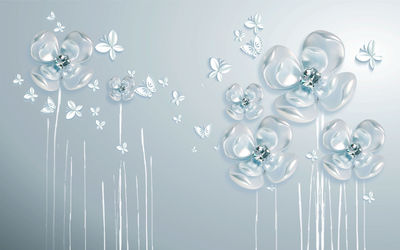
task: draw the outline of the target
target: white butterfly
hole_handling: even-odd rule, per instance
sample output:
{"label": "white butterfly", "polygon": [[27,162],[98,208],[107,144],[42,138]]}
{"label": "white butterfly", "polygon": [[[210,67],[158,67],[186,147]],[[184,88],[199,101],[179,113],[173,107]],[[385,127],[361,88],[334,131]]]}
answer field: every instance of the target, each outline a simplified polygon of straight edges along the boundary
{"label": "white butterfly", "polygon": [[193,146],[192,148],[192,152],[195,153],[197,153],[198,152],[198,148],[197,150],[196,146]]}
{"label": "white butterfly", "polygon": [[14,84],[23,85],[21,84],[25,81],[24,80],[21,75],[22,74],[17,74],[15,79],[13,81]]}
{"label": "white butterfly", "polygon": [[158,80],[158,82],[161,86],[162,84],[162,87],[167,87],[168,85],[168,78],[166,77],[163,78],[165,79]]}
{"label": "white butterfly", "polygon": [[154,82],[150,76],[147,76],[145,83],[145,86],[139,87],[134,90],[137,94],[143,97],[151,98],[153,93],[155,93],[157,90],[155,86]]}
{"label": "white butterfly", "polygon": [[174,90],[172,93],[172,98],[171,102],[175,104],[177,106],[179,106],[181,102],[185,100],[185,96],[179,94],[178,91]]}
{"label": "white butterfly", "polygon": [[255,40],[251,40],[247,43],[241,46],[240,49],[246,54],[254,58],[256,58],[262,51],[263,45],[261,40],[259,36],[255,36],[254,39]]}
{"label": "white butterfly", "polygon": [[234,33],[234,40],[237,41],[242,42],[243,38],[245,37],[245,33],[243,31],[239,30],[235,30]]}
{"label": "white butterfly", "polygon": [[276,190],[276,187],[274,186],[267,186],[266,189],[270,191],[272,191]]}
{"label": "white butterfly", "polygon": [[104,125],[105,127],[106,122],[104,121],[102,121],[96,120],[97,130],[103,130]]}
{"label": "white butterfly", "polygon": [[51,97],[49,97],[48,96],[46,105],[42,108],[40,112],[47,114],[54,113],[54,112],[56,108],[56,107],[55,103]]}
{"label": "white butterfly", "polygon": [[94,91],[92,92],[94,92],[99,89],[100,89],[99,86],[99,82],[97,79],[92,82],[88,84],[88,87]]}
{"label": "white butterfly", "polygon": [[217,81],[221,82],[222,80],[222,74],[226,74],[227,73],[231,70],[232,66],[229,64],[225,63],[225,61],[219,58],[211,57],[209,63],[212,70],[209,74],[208,77],[211,78],[215,78]]}
{"label": "white butterfly", "polygon": [[174,120],[176,124],[181,123],[182,122],[181,118],[182,120],[182,115],[180,114],[178,115],[173,117],[173,121]]}
{"label": "white butterfly", "polygon": [[382,61],[382,56],[380,55],[376,55],[375,48],[375,42],[376,41],[372,40],[368,42],[368,45],[365,45],[365,43],[356,56],[356,59],[361,62],[369,62],[369,66],[372,71],[374,70],[376,63]]}
{"label": "white butterfly", "polygon": [[214,148],[213,146],[214,150],[218,151],[220,147],[218,143],[216,146],[215,144]]}
{"label": "white butterfly", "polygon": [[92,116],[98,116],[100,111],[100,107],[95,107],[97,108],[90,107],[90,111],[92,112]]}
{"label": "white butterfly", "polygon": [[124,49],[121,45],[117,44],[118,42],[118,35],[116,31],[112,30],[111,30],[106,38],[106,36],[105,36],[99,40],[102,41],[95,46],[96,51],[100,52],[101,53],[109,53],[109,57],[113,62],[116,58],[116,52],[120,53],[124,51]]}
{"label": "white butterfly", "polygon": [[261,23],[261,14],[260,16],[257,12],[255,15],[247,19],[249,20],[244,23],[245,27],[249,29],[253,29],[254,33],[255,34],[256,34],[264,28],[262,24]]}
{"label": "white butterfly", "polygon": [[57,25],[55,29],[54,27],[54,32],[64,32],[65,26],[62,25],[61,22],[57,22]]}
{"label": "white butterfly", "polygon": [[364,194],[363,196],[363,200],[369,202],[367,203],[372,203],[374,200],[375,202],[374,193],[370,191],[368,194]]}
{"label": "white butterfly", "polygon": [[67,106],[71,109],[66,115],[66,119],[71,119],[75,117],[75,116],[80,117],[82,117],[82,115],[81,111],[83,107],[83,105],[76,105],[73,101],[69,100],[67,104],[69,105]]}
{"label": "white butterfly", "polygon": [[124,141],[123,144],[116,147],[117,149],[117,150],[121,151],[122,154],[124,154],[128,152],[127,145],[126,141],[125,143]]}
{"label": "white butterfly", "polygon": [[47,20],[51,21],[55,20],[56,17],[54,12],[52,10],[49,15],[49,16],[46,17]]}
{"label": "white butterfly", "polygon": [[128,70],[127,72],[129,76],[129,77],[134,78],[135,76],[135,72],[136,74],[135,70]]}
{"label": "white butterfly", "polygon": [[211,124],[204,126],[195,126],[194,129],[196,133],[200,138],[205,139],[203,138],[208,138],[210,136],[211,130]]}
{"label": "white butterfly", "polygon": [[318,156],[316,150],[312,150],[311,152],[307,153],[305,157],[308,159],[309,159],[313,162],[317,161],[318,160]]}
{"label": "white butterfly", "polygon": [[27,100],[31,101],[32,102],[36,101],[35,100],[38,96],[35,92],[34,88],[32,87],[30,87],[29,92],[24,95],[24,99]]}

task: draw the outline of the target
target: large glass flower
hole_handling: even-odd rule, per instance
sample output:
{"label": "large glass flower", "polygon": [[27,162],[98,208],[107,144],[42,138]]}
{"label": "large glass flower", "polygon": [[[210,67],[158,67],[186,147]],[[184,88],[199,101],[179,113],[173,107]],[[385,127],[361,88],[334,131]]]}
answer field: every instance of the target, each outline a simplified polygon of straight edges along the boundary
{"label": "large glass flower", "polygon": [[237,120],[241,120],[245,117],[250,120],[253,120],[257,118],[262,114],[263,110],[262,106],[260,105],[263,95],[261,87],[257,84],[251,83],[244,91],[239,84],[233,84],[226,92],[226,99],[229,104],[225,112],[233,119]]}
{"label": "large glass flower", "polygon": [[31,71],[31,75],[34,82],[41,88],[48,91],[55,91],[59,89],[61,81],[66,89],[71,90],[75,90],[86,86],[90,81],[93,75],[91,72],[84,71],[82,64],[88,61],[93,51],[93,47],[92,42],[89,37],[77,31],[73,31],[67,35],[62,43],[60,49],[56,36],[51,32],[43,32],[35,36],[31,45],[31,55],[33,59],[41,63],[41,65]]}
{"label": "large glass flower", "polygon": [[370,120],[365,120],[360,123],[352,133],[344,121],[338,119],[330,122],[322,132],[321,138],[323,147],[332,153],[326,156],[322,160],[322,164],[324,168],[330,175],[339,180],[347,180],[351,178],[352,172],[360,179],[368,179],[377,175],[382,171],[384,164],[382,156],[374,154],[380,149],[384,142],[384,129],[376,121]]}
{"label": "large glass flower", "polygon": [[226,156],[239,162],[237,166],[231,167],[229,174],[232,180],[241,187],[248,189],[259,189],[265,184],[265,178],[272,183],[276,184],[284,181],[290,177],[295,171],[297,164],[296,158],[293,154],[284,152],[288,146],[292,137],[292,133],[289,124],[273,116],[269,116],[263,119],[256,132],[255,137],[249,128],[242,124],[236,125],[226,132],[222,144],[224,152]]}
{"label": "large glass flower", "polygon": [[280,115],[289,120],[300,123],[305,123],[313,121],[318,116],[318,109],[317,104],[327,111],[335,111],[343,107],[351,99],[356,87],[356,78],[354,74],[348,72],[334,73],[343,62],[345,53],[344,46],[341,40],[333,34],[325,31],[315,31],[308,35],[305,39],[299,61],[296,57],[290,50],[285,47],[278,45],[271,48],[266,54],[262,67],[262,74],[265,81],[268,86],[273,89],[288,90],[285,94],[277,98],[274,104],[275,109]]}
{"label": "large glass flower", "polygon": [[109,96],[115,101],[127,101],[131,100],[134,96],[134,92],[135,82],[133,77],[129,75],[125,76],[122,80],[118,77],[114,77],[110,79],[109,84]]}

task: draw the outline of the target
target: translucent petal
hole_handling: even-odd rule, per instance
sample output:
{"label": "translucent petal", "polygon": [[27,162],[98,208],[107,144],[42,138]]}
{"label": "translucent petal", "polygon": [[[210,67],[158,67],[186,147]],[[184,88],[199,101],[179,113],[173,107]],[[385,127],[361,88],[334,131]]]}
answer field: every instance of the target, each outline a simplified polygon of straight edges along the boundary
{"label": "translucent petal", "polygon": [[106,43],[100,43],[96,45],[95,48],[98,52],[102,53],[106,53],[110,51],[111,49],[110,45]]}
{"label": "translucent petal", "polygon": [[360,145],[363,152],[374,152],[378,150],[384,143],[384,130],[382,126],[380,124],[373,120],[363,120],[357,127],[357,128],[353,131],[352,140]]}
{"label": "translucent petal", "polygon": [[307,123],[313,121],[316,117],[318,113],[317,107],[315,103],[313,105],[306,107],[296,107],[287,101],[286,95],[282,95],[275,100],[274,105],[275,108],[278,114],[287,119],[294,122],[301,123]]}
{"label": "translucent petal", "polygon": [[263,111],[263,107],[257,103],[250,103],[249,106],[247,106],[246,110],[245,115],[248,120],[252,120],[256,119],[261,115]]}
{"label": "translucent petal", "polygon": [[67,90],[76,90],[81,88],[87,85],[91,80],[93,76],[93,73],[85,70],[84,71],[82,67],[74,65],[71,65],[70,70],[66,73],[63,76],[61,80],[64,86]]}
{"label": "translucent petal", "polygon": [[265,169],[267,170],[265,174],[269,181],[276,184],[278,183],[282,183],[283,182],[293,175],[297,167],[297,160],[294,154],[290,153],[279,153],[270,155],[268,160],[265,164]]}
{"label": "translucent petal", "polygon": [[217,59],[213,57],[211,57],[210,60],[210,66],[214,71],[218,71],[219,69],[219,63]]}
{"label": "translucent petal", "polygon": [[303,108],[304,107],[308,107],[314,105],[316,100],[314,95],[312,91],[308,88],[304,86],[300,85],[289,91],[285,94],[286,101],[290,104],[294,106]]}
{"label": "translucent petal", "polygon": [[245,90],[245,94],[249,99],[252,102],[256,102],[260,101],[263,97],[263,94],[261,86],[257,84],[253,83],[252,82]]}
{"label": "translucent petal", "polygon": [[244,174],[248,176],[252,176],[253,177],[262,175],[264,172],[264,171],[263,167],[258,164],[257,164],[252,160],[245,162],[240,162],[238,166],[238,169]]}
{"label": "translucent petal", "polygon": [[244,174],[239,170],[235,167],[232,167],[229,172],[230,177],[232,180],[234,182],[241,187],[246,189],[255,190],[260,188],[263,187],[264,183],[265,183],[264,176],[262,175],[255,177],[251,177]]}
{"label": "translucent petal", "polygon": [[244,117],[244,111],[242,107],[238,104],[232,104],[228,109],[227,107],[226,112],[232,119],[237,120],[242,120]]}
{"label": "translucent petal", "polygon": [[227,157],[234,159],[245,159],[249,157],[252,153],[254,149],[255,142],[252,133],[248,127],[242,124],[238,124],[233,126],[230,130],[226,132],[222,142],[223,149]]}
{"label": "translucent petal", "polygon": [[118,77],[115,77],[111,78],[108,84],[110,89],[110,91],[109,95],[112,100],[116,101],[120,101],[122,97],[121,92],[120,93],[119,88],[121,83],[121,79]]}
{"label": "translucent petal", "polygon": [[237,103],[241,101],[244,96],[244,93],[242,87],[238,84],[236,83],[227,89],[227,90],[225,94],[226,100],[229,102]]}
{"label": "translucent petal", "polygon": [[49,91],[54,91],[58,90],[59,86],[59,79],[55,80],[48,79],[44,77],[40,68],[40,65],[32,70],[31,75],[33,81],[36,85],[44,90]]}
{"label": "translucent petal", "polygon": [[258,144],[267,146],[270,151],[273,152],[281,151],[287,148],[291,141],[292,137],[292,132],[289,124],[286,122],[276,117],[272,116],[268,116],[262,120],[256,134],[256,139]]}
{"label": "translucent petal", "polygon": [[40,72],[44,78],[45,77],[47,79],[57,81],[60,79],[60,72],[55,68],[53,64],[44,64],[40,66]]}
{"label": "translucent petal", "polygon": [[111,30],[108,35],[108,43],[112,46],[116,45],[118,41],[118,37],[117,33],[113,30]]}
{"label": "translucent petal", "polygon": [[54,61],[55,59],[59,54],[59,49],[58,42],[56,37],[53,33],[49,32],[42,32],[44,33],[37,34],[34,38],[31,44],[31,55],[34,60],[47,63],[48,62]]}
{"label": "translucent petal", "polygon": [[356,78],[354,74],[349,72],[343,72],[338,74],[337,74],[332,77],[328,80],[327,86],[325,86],[325,91],[316,92],[319,94],[319,102],[324,109],[328,111],[335,111],[341,108],[349,102],[353,95],[355,91],[356,85]]}
{"label": "translucent petal", "polygon": [[63,42],[61,46],[61,51],[63,55],[67,55],[73,64],[74,63],[82,63],[88,60],[92,54],[93,52],[93,44],[90,38],[84,34],[80,32],[76,31],[72,31],[74,32],[69,33]]}
{"label": "translucent petal", "polygon": [[321,160],[322,165],[327,172],[333,177],[338,180],[345,181],[345,180],[349,180],[351,178],[352,170],[352,162],[347,158],[343,155],[335,154],[331,154],[333,155],[327,155]]}
{"label": "translucent petal", "polygon": [[120,45],[117,45],[113,46],[113,49],[117,52],[123,52],[124,50],[124,48]]}
{"label": "translucent petal", "polygon": [[301,60],[304,68],[307,69],[314,68],[319,71],[317,72],[322,72],[325,70],[328,65],[328,60],[327,55],[324,50],[321,49],[317,47],[307,47],[302,51]]}
{"label": "translucent petal", "polygon": [[371,58],[371,56],[366,52],[361,51],[356,55],[356,59],[361,62],[368,62]]}
{"label": "translucent petal", "polygon": [[134,78],[127,76],[122,79],[121,83],[125,88],[125,89],[122,94],[122,98],[124,101],[128,101],[132,99],[133,98],[135,93],[134,90],[135,85]]}
{"label": "translucent petal", "polygon": [[298,83],[302,72],[301,67],[296,57],[290,50],[285,47],[277,45],[273,47],[266,53],[265,58],[262,65],[262,71],[263,77],[266,83],[270,88],[275,89],[284,89],[289,88]]}
{"label": "translucent petal", "polygon": [[303,51],[308,48],[317,48],[322,50],[326,53],[327,57],[327,61],[328,63],[326,67],[324,72],[330,72],[336,70],[342,63],[344,59],[345,53],[343,42],[335,35],[331,33],[326,31],[319,30],[313,32],[307,36],[304,42],[303,47]]}
{"label": "translucent petal", "polygon": [[356,176],[360,179],[368,179],[374,177],[380,173],[383,169],[384,165],[384,160],[382,156],[378,155],[374,155],[370,153],[362,153],[357,157],[355,162],[354,165],[354,172]]}
{"label": "translucent petal", "polygon": [[339,119],[338,119],[331,121],[323,130],[321,134],[322,145],[329,151],[338,152],[346,150],[350,144],[350,131],[348,127],[345,122]]}

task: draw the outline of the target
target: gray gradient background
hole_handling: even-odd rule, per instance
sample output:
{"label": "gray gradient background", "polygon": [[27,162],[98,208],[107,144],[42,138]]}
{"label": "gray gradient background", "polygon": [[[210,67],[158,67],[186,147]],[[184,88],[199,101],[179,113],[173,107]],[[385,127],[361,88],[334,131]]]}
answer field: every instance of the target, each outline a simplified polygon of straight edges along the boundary
{"label": "gray gradient background", "polygon": [[[23,102],[23,95],[33,84],[29,76],[30,70],[37,65],[29,56],[30,41],[37,32],[54,28],[55,23],[47,21],[46,17],[52,9],[66,27],[66,32],[57,35],[61,39],[72,30],[84,31],[97,44],[98,38],[115,28],[125,51],[112,63],[106,55],[95,53],[88,65],[96,70],[95,76],[100,82],[100,90],[94,93],[88,88],[73,92],[64,91],[61,106],[57,150],[56,233],[57,249],[61,249],[62,239],[63,184],[65,141],[69,139],[74,165],[73,194],[73,249],[83,249],[83,139],[87,144],[87,173],[88,249],[102,249],[101,198],[101,180],[105,181],[106,196],[107,250],[114,247],[113,192],[112,175],[117,173],[121,156],[115,147],[118,143],[118,105],[111,103],[106,95],[105,83],[112,75],[124,76],[128,69],[136,69],[137,80],[144,79],[148,73],[156,79],[169,76],[170,86],[159,90],[151,100],[137,98],[123,107],[123,141],[128,142],[129,153],[123,157],[127,161],[130,238],[131,249],[136,249],[136,225],[135,174],[140,180],[141,222],[144,222],[144,171],[140,147],[140,128],[144,127],[148,154],[154,156],[154,249],[192,250],[213,249],[254,249],[255,193],[239,189],[227,177],[227,170],[232,163],[213,149],[227,128],[234,124],[224,114],[223,93],[234,81],[243,85],[253,82],[260,83],[259,72],[260,57],[255,61],[240,53],[239,43],[233,41],[233,30],[241,28],[246,19],[257,12],[262,15],[265,28],[260,34],[266,49],[276,44],[285,45],[297,53],[306,35],[317,29],[328,30],[338,35],[344,42],[347,54],[342,70],[354,72],[359,79],[354,99],[341,111],[326,116],[326,121],[342,117],[352,128],[367,117],[377,120],[386,129],[386,143],[381,153],[385,156],[386,166],[381,175],[367,183],[367,190],[375,191],[376,201],[367,205],[367,237],[368,249],[399,250],[399,186],[398,153],[400,138],[399,59],[400,1],[394,1],[182,1],[0,1],[2,59],[0,63],[1,88],[0,213],[0,249],[44,249],[46,116],[39,112],[49,94],[35,87],[40,97],[34,104]],[[290,150],[299,154],[300,163],[295,175],[286,183],[278,187],[279,227],[279,249],[300,249],[297,201],[297,182],[303,186],[303,210],[304,230],[306,223],[310,162],[303,156],[315,147],[315,123],[305,126],[293,126],[294,136]],[[259,191],[260,203],[259,228],[259,249],[272,249],[274,245],[273,216],[273,193],[265,189]],[[371,38],[376,40],[377,51],[384,56],[383,62],[371,73],[366,64],[358,64],[353,60],[360,47]],[[221,57],[234,66],[232,71],[225,75],[222,84],[206,78],[209,71],[208,60],[210,56]],[[348,192],[350,249],[355,249],[354,181],[347,183]],[[82,119],[65,120],[66,100],[72,100],[84,106]],[[206,140],[199,139],[193,132],[193,125],[213,123],[212,136]],[[89,110],[91,106],[101,106],[100,119],[107,122],[104,131],[98,132]],[[332,183],[335,246],[336,246],[338,183]],[[272,113],[271,104],[279,94],[264,88],[265,115]],[[169,102],[175,88],[187,97],[178,108]],[[20,88],[12,83],[16,73],[21,73],[26,80]],[[171,117],[180,113],[183,117],[183,123],[176,126]],[[53,134],[54,118],[50,116],[50,134]],[[144,224],[141,223],[142,249],[144,245]],[[195,145],[200,150],[194,155],[190,149]],[[255,128],[261,119],[247,124]],[[329,246],[328,222],[325,246]],[[313,223],[311,239],[315,241]],[[360,242],[363,237],[360,223]],[[49,93],[55,100],[56,93]]]}

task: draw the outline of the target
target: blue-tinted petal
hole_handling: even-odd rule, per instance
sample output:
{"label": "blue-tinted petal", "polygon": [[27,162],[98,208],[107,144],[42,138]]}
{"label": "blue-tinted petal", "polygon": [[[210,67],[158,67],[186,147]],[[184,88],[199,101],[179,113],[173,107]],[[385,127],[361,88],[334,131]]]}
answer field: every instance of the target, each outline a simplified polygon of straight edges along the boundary
{"label": "blue-tinted petal", "polygon": [[264,171],[263,167],[251,160],[248,161],[239,163],[238,168],[243,174],[253,177],[262,175],[264,172]]}
{"label": "blue-tinted petal", "polygon": [[307,47],[302,51],[301,58],[302,63],[304,68],[307,69],[314,68],[319,72],[321,72],[326,71],[325,70],[328,65],[328,60],[327,55],[324,50],[321,49],[316,47]]}
{"label": "blue-tinted petal", "polygon": [[253,135],[250,129],[246,126],[242,124],[237,124],[227,131],[222,141],[223,150],[227,157],[234,159],[242,160],[248,158],[252,153],[255,147],[255,143]]}
{"label": "blue-tinted petal", "polygon": [[266,170],[265,174],[267,178],[270,182],[275,183],[275,184],[283,182],[293,175],[296,169],[297,165],[297,160],[294,154],[290,153],[279,153],[275,154],[271,154],[267,161],[266,161],[264,166]]}
{"label": "blue-tinted petal", "polygon": [[90,38],[84,34],[80,32],[76,31],[70,32],[63,42],[61,46],[61,50],[62,54],[68,56],[72,63],[82,63],[88,60],[92,54],[93,50],[93,44]]}
{"label": "blue-tinted petal", "polygon": [[256,134],[256,139],[258,144],[267,146],[271,152],[275,152],[285,150],[290,143],[292,138],[292,132],[289,124],[286,122],[276,117],[272,116],[268,116],[262,120]]}
{"label": "blue-tinted petal", "polygon": [[380,148],[384,143],[384,130],[382,126],[380,124],[373,120],[363,120],[357,127],[353,132],[352,139],[352,140],[360,145],[363,152],[373,152],[379,150]]}
{"label": "blue-tinted petal", "polygon": [[44,63],[47,63],[55,60],[59,53],[59,47],[58,42],[56,37],[53,33],[49,32],[43,32],[41,33],[36,35],[33,40],[31,44],[31,55],[34,60]]}
{"label": "blue-tinted petal", "polygon": [[252,120],[256,119],[261,116],[261,115],[263,111],[263,107],[257,103],[250,103],[247,107],[245,111],[245,115],[248,120]]}
{"label": "blue-tinted petal", "polygon": [[302,123],[307,123],[313,121],[317,116],[318,112],[317,107],[315,103],[307,107],[296,107],[287,101],[286,95],[282,95],[275,100],[274,105],[275,108],[278,114],[284,118],[293,122]]}
{"label": "blue-tinted petal", "polygon": [[244,174],[239,170],[235,167],[231,167],[229,173],[231,180],[241,187],[246,189],[255,190],[260,188],[263,187],[264,183],[265,183],[264,176],[262,175],[254,177],[248,176]]}
{"label": "blue-tinted petal", "polygon": [[331,121],[323,130],[321,134],[321,141],[324,148],[330,151],[335,152],[340,152],[345,150],[349,147],[350,143],[350,131],[348,127],[345,122],[339,119],[338,119]]}
{"label": "blue-tinted petal", "polygon": [[229,102],[237,103],[241,101],[244,96],[244,93],[242,87],[238,84],[236,83],[234,84],[228,88],[225,94],[226,100]]}
{"label": "blue-tinted petal", "polygon": [[226,110],[226,112],[232,119],[237,120],[242,120],[244,117],[244,111],[242,107],[238,104],[231,104]]}
{"label": "blue-tinted petal", "polygon": [[296,107],[298,107],[302,108],[311,106],[315,104],[315,97],[312,91],[308,88],[304,86],[300,85],[289,91],[285,94],[285,97],[288,103]]}
{"label": "blue-tinted petal", "polygon": [[352,166],[353,162],[347,158],[344,154],[333,154],[329,155],[326,155],[321,161],[321,163],[324,168],[327,172],[329,174],[335,179],[343,181],[348,180],[351,178],[352,170]]}
{"label": "blue-tinted petal", "polygon": [[122,94],[122,98],[124,101],[128,101],[132,99],[133,98],[135,93],[134,90],[135,85],[134,78],[127,76],[122,79],[121,83],[125,88],[125,89]]}
{"label": "blue-tinted petal", "polygon": [[69,65],[68,70],[69,71],[65,71],[65,68],[63,74],[63,75],[61,80],[64,86],[67,90],[76,90],[81,88],[87,85],[91,80],[93,76],[93,73],[89,71],[83,69],[82,67],[74,65]]}
{"label": "blue-tinted petal", "polygon": [[49,79],[45,77],[44,76],[41,69],[41,66],[37,66],[39,67],[36,67],[32,70],[31,75],[33,81],[36,85],[44,90],[49,91],[54,91],[58,90],[59,86],[59,80],[57,77],[56,80]]}
{"label": "blue-tinted petal", "polygon": [[374,155],[370,153],[361,153],[356,159],[354,163],[354,172],[356,176],[360,179],[368,179],[372,178],[376,176],[383,170],[384,164],[384,160],[382,156],[378,155]]}
{"label": "blue-tinted petal", "polygon": [[245,90],[245,94],[251,103],[252,102],[259,102],[263,98],[263,94],[261,86],[257,84],[253,83],[252,82]]}

